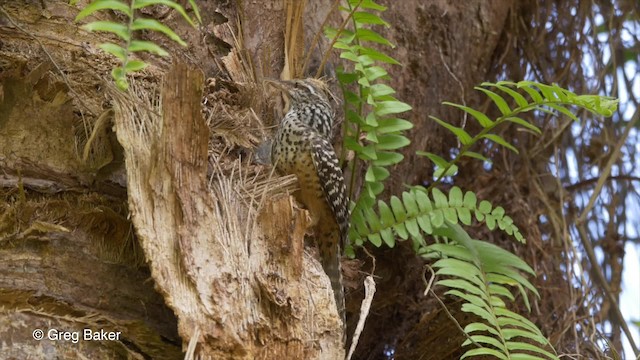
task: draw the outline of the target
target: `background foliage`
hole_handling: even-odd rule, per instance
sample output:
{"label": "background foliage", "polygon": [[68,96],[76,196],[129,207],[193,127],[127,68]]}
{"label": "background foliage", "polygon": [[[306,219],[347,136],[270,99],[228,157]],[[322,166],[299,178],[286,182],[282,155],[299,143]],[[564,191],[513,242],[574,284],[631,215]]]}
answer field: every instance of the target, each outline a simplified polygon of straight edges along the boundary
{"label": "background foliage", "polygon": [[[529,312],[530,307],[525,287],[537,294],[534,288],[518,271],[524,271],[534,275],[534,271],[518,258],[493,245],[475,241],[456,223],[470,225],[472,213],[480,221],[486,221],[490,230],[498,228],[522,241],[523,236],[500,206],[492,210],[491,204],[484,200],[476,209],[476,194],[468,191],[463,198],[460,188],[454,187],[448,197],[434,187],[446,177],[454,176],[458,171],[457,163],[463,156],[490,162],[487,157],[470,149],[484,141],[486,145],[498,144],[518,154],[516,146],[494,131],[504,123],[513,123],[536,135],[542,135],[542,129],[520,116],[529,112],[539,115],[565,116],[572,120],[579,120],[567,106],[581,107],[598,116],[611,116],[617,109],[617,99],[595,95],[577,95],[557,85],[546,85],[530,81],[487,83],[475,88],[488,96],[501,115],[494,120],[480,111],[467,106],[449,102],[445,104],[462,110],[482,128],[474,137],[463,128],[448,123],[434,116],[429,117],[455,135],[461,147],[451,161],[431,152],[419,152],[436,164],[434,173],[435,181],[426,191],[432,190],[433,202],[418,186],[416,191],[402,193],[402,200],[392,195],[389,205],[377,197],[385,189],[382,183],[390,174],[378,161],[380,150],[396,150],[409,144],[403,135],[395,134],[395,146],[386,148],[378,140],[378,116],[386,115],[376,101],[381,99],[371,85],[372,81],[387,77],[387,72],[376,64],[374,58],[387,64],[398,65],[397,61],[374,49],[362,46],[362,40],[367,39],[380,44],[391,45],[382,35],[363,27],[367,25],[389,25],[376,14],[360,11],[359,7],[380,11],[387,9],[373,2],[352,0],[344,10],[349,15],[339,29],[329,28],[326,32],[334,48],[340,49],[340,57],[354,63],[354,71],[339,70],[339,78],[345,98],[345,148],[355,152],[355,159],[351,164],[352,174],[357,168],[358,160],[364,161],[367,167],[363,189],[354,205],[350,238],[357,245],[363,245],[362,239],[368,239],[375,247],[383,244],[394,247],[396,238],[413,240],[413,248],[428,258],[440,259],[433,265],[440,270],[436,274],[454,277],[437,283],[451,289],[444,294],[457,296],[465,301],[461,311],[475,314],[484,321],[471,323],[464,328],[469,338],[463,345],[476,345],[462,357],[487,355],[505,359],[527,355],[519,351],[536,352],[549,358],[558,358],[543,348],[551,346],[535,325],[507,309],[501,298],[515,299],[503,285],[517,285]],[[421,232],[454,240],[452,244],[426,244]],[[386,98],[392,113],[405,111],[409,108],[395,98]],[[383,90],[383,96],[395,93],[388,85],[375,84]],[[513,340],[521,337],[539,343],[539,346]],[[353,21],[353,30],[346,30],[345,26],[350,17]],[[392,126],[399,126],[404,120],[390,119]],[[402,159],[400,153],[395,161],[384,165],[398,164]],[[353,83],[357,83],[355,92],[348,87]],[[487,245],[494,251],[480,251]],[[378,213],[371,208],[377,202]],[[355,194],[352,180],[350,193]],[[503,263],[499,259],[512,259]]]}
{"label": "background foliage", "polygon": [[[560,83],[577,92],[621,97],[622,103],[618,109],[604,104],[606,120],[587,112],[574,113],[553,103],[546,107],[538,107],[500,82],[479,87],[496,107],[498,122],[515,122],[527,131],[503,128],[490,132],[496,125],[486,115],[465,105],[445,103],[463,110],[468,114],[460,126],[448,124],[436,117],[431,117],[453,133],[461,147],[450,161],[432,152],[421,153],[436,164],[433,185],[458,173],[457,161],[464,157],[486,160],[500,154],[499,144],[511,150],[523,149],[522,162],[514,161],[514,155],[503,157],[501,162],[470,166],[466,171],[471,173],[540,174],[526,179],[515,179],[515,187],[526,187],[542,227],[528,230],[535,238],[535,246],[543,246],[552,252],[547,258],[530,258],[541,269],[552,269],[538,283],[550,308],[578,308],[586,317],[575,314],[540,322],[550,335],[574,327],[572,343],[558,344],[561,348],[583,343],[582,351],[595,358],[617,353],[612,348],[621,349],[622,331],[630,333],[619,308],[625,242],[636,242],[638,224],[625,213],[627,207],[639,209],[637,193],[633,189],[637,164],[634,156],[638,121],[637,95],[640,91],[638,78],[639,36],[638,4],[629,1],[580,3],[565,7],[553,1],[521,6],[512,27],[513,34],[504,39],[504,44],[516,42],[516,52],[504,47],[493,71],[497,79],[528,79],[550,84]],[[396,236],[417,238],[417,226],[398,227],[394,205],[403,201],[392,197],[391,208],[384,203],[378,203],[381,220],[370,210],[375,195],[383,192],[379,183],[388,177],[389,171],[372,168],[367,173],[366,189],[358,199],[368,206],[355,206],[351,238],[357,243],[362,235],[378,247],[383,242],[393,247]],[[362,93],[347,92],[347,117],[351,123],[366,123],[366,114],[349,112],[349,104],[362,111]],[[554,85],[542,85],[531,99],[536,103],[541,98],[565,100],[564,96],[573,94]],[[362,59],[350,44],[356,36],[350,34],[335,46],[348,54],[341,56],[358,64]],[[476,138],[466,132],[466,118],[474,118],[482,130]],[[347,148],[363,154],[360,144],[347,129]],[[550,57],[539,57],[531,39],[544,43]],[[587,95],[576,103],[601,106],[597,97]],[[480,151],[470,151],[470,145],[484,139]],[[530,97],[533,83],[522,82],[522,86]],[[517,212],[530,210],[514,204],[508,205]],[[495,88],[511,95],[506,99],[495,93]],[[374,18],[372,24],[387,25],[384,20]],[[344,84],[356,80],[347,77],[341,79]],[[554,284],[566,282],[559,292]],[[589,335],[589,331],[602,334],[595,338]],[[523,115],[511,113],[512,108],[517,113],[531,111]],[[358,5],[359,1],[349,1],[351,6]],[[374,157],[360,157],[370,162]],[[364,136],[369,142],[376,137]]]}

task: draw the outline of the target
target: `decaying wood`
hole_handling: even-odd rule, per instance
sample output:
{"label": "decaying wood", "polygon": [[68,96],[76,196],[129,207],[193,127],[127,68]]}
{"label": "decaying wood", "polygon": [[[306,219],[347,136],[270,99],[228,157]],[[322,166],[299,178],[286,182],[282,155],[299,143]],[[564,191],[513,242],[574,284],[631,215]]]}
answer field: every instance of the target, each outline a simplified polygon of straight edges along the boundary
{"label": "decaying wood", "polygon": [[[79,150],[91,131],[90,120],[101,111],[100,88],[101,80],[87,71],[77,71],[86,64],[87,56],[82,44],[91,40],[90,34],[74,32],[69,25],[73,19],[68,2],[47,2],[46,10],[40,3],[0,0],[0,157],[0,358],[15,359],[82,358],[176,359],[181,355],[175,317],[155,290],[132,234],[123,187],[98,176],[106,163],[114,161],[114,152],[109,141],[110,127],[94,132],[94,148],[83,160]],[[87,341],[83,339],[85,329],[89,331],[121,332],[118,341]],[[36,341],[33,335],[36,330],[43,331],[44,340]],[[65,341],[61,332],[72,336]],[[103,185],[111,190],[101,193]]]}
{"label": "decaying wood", "polygon": [[[116,133],[125,150],[130,206],[135,227],[158,289],[178,317],[178,330],[186,346],[194,334],[199,334],[195,355],[214,358],[261,359],[283,358],[292,359],[336,359],[344,356],[341,345],[341,323],[336,314],[327,278],[311,254],[303,252],[303,237],[308,224],[304,211],[294,208],[288,195],[282,195],[265,203],[257,217],[251,216],[234,179],[221,172],[213,174],[211,190],[207,185],[207,143],[209,136],[200,112],[203,78],[200,70],[192,70],[182,63],[169,70],[159,99],[117,97],[115,112]],[[255,226],[241,226],[255,221]]]}

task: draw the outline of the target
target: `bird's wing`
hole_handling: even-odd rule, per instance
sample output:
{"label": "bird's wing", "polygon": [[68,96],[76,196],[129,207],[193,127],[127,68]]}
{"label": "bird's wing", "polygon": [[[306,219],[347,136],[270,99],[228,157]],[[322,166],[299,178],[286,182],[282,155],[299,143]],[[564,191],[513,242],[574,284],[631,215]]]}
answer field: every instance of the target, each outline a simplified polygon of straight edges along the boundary
{"label": "bird's wing", "polygon": [[311,148],[312,160],[324,194],[326,202],[330,205],[336,222],[340,228],[342,247],[347,238],[349,225],[349,200],[347,196],[345,181],[337,156],[332,146],[327,139],[319,136],[313,136],[311,140]]}

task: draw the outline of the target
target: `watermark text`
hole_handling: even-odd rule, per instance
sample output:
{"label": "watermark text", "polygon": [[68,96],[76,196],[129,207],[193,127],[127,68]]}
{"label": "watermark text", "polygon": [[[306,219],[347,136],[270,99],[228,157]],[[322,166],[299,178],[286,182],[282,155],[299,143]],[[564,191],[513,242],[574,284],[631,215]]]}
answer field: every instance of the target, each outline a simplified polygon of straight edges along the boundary
{"label": "watermark text", "polygon": [[119,341],[121,337],[121,331],[107,331],[103,329],[96,330],[87,328],[77,331],[68,331],[54,328],[46,330],[35,329],[32,334],[33,338],[38,341],[46,339],[52,341],[70,342],[76,344],[80,341]]}

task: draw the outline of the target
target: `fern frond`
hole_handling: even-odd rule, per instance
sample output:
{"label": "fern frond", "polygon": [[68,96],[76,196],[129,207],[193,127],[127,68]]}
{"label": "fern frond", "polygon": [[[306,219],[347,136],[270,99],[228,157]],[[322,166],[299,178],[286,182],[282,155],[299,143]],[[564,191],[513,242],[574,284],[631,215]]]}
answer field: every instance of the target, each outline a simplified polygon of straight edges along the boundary
{"label": "fern frond", "polygon": [[[111,73],[118,87],[123,90],[128,89],[127,74],[144,69],[148,64],[140,60],[130,59],[131,53],[145,51],[161,56],[169,56],[168,52],[156,44],[148,41],[133,40],[134,31],[148,30],[162,33],[181,46],[188,46],[172,29],[156,20],[136,17],[136,10],[149,6],[160,5],[169,7],[176,11],[190,24],[195,27],[195,23],[189,16],[181,5],[172,0],[131,0],[127,2],[120,0],[94,0],[80,11],[76,17],[75,21],[79,21],[99,11],[110,10],[121,12],[128,17],[128,21],[123,24],[107,21],[96,21],[86,24],[82,27],[88,31],[100,31],[113,33],[122,40],[122,44],[105,43],[98,45],[102,50],[116,57],[120,61],[121,66],[114,68]],[[193,0],[188,0],[199,22],[200,16],[197,6]]]}
{"label": "fern frond", "polygon": [[[368,216],[374,216],[369,211],[376,201],[377,196],[384,190],[384,181],[390,176],[387,167],[397,164],[405,158],[398,150],[408,145],[411,141],[402,133],[412,128],[413,124],[403,119],[398,118],[397,114],[409,111],[412,107],[392,96],[397,92],[383,81],[390,79],[388,73],[379,63],[396,65],[400,62],[367,44],[378,44],[394,47],[391,42],[372,29],[373,25],[390,26],[375,11],[383,11],[387,9],[373,0],[348,0],[345,7],[340,7],[352,24],[352,29],[346,29],[344,25],[337,29],[329,27],[325,28],[325,35],[330,39],[334,48],[340,50],[340,57],[352,62],[348,69],[338,69],[338,77],[344,97],[344,110],[345,114],[342,161],[346,158],[346,151],[351,150],[356,155],[349,166],[354,174],[359,167],[358,162],[363,162],[366,170],[363,187],[359,197],[352,206],[355,212],[361,213],[363,217],[357,220],[360,225],[364,224],[361,220]],[[388,246],[393,246],[395,239],[394,233],[408,236],[408,230],[404,224],[396,224],[389,227],[385,223],[378,232],[366,238],[378,246],[384,241]],[[349,197],[353,199],[355,180],[354,176],[349,188]],[[347,247],[346,251],[348,255],[353,255],[353,248]],[[385,205],[381,205],[381,210],[386,215]]]}
{"label": "fern frond", "polygon": [[[456,171],[452,170],[462,157],[470,157],[485,160],[479,153],[469,151],[473,146],[485,139],[518,153],[518,148],[494,132],[497,127],[505,123],[512,123],[536,134],[541,134],[541,130],[535,125],[521,118],[520,114],[533,111],[541,111],[555,116],[564,115],[573,120],[579,120],[570,108],[575,107],[584,109],[600,116],[610,116],[616,111],[618,100],[613,98],[596,95],[578,95],[555,84],[549,85],[528,81],[513,82],[507,81],[501,81],[496,83],[485,82],[475,89],[485,94],[499,110],[502,115],[496,119],[492,119],[480,111],[463,105],[447,102],[442,104],[462,110],[476,120],[482,129],[479,133],[473,136],[460,127],[455,126],[433,116],[429,117],[454,134],[463,146],[452,161],[442,160],[435,161],[433,157],[422,151],[417,154],[422,155],[427,155],[435,165],[436,185],[444,176],[452,176]],[[510,102],[515,104],[514,108],[509,106]]]}
{"label": "fern frond", "polygon": [[435,188],[431,190],[430,197],[424,188],[416,187],[410,191],[403,192],[401,198],[392,195],[389,205],[380,199],[377,203],[377,213],[370,207],[354,209],[352,213],[352,222],[357,225],[350,228],[350,238],[356,244],[361,245],[366,238],[377,246],[381,245],[383,240],[390,248],[394,246],[396,236],[403,240],[412,239],[417,248],[423,243],[423,234],[432,235],[447,222],[454,224],[461,223],[465,225],[470,225],[474,216],[477,221],[484,222],[490,230],[499,229],[521,242],[525,242],[524,237],[501,206],[493,207],[490,202],[483,200],[478,204],[475,194],[471,192],[463,193],[460,188],[454,187],[450,190],[448,195]]}
{"label": "fern frond", "polygon": [[508,309],[506,304],[516,299],[508,288],[517,288],[528,306],[529,302],[527,293],[521,290],[526,288],[539,297],[535,288],[522,274],[535,275],[534,271],[521,259],[509,252],[493,244],[472,239],[459,225],[446,221],[437,234],[451,240],[449,243],[438,243],[427,246],[424,250],[424,257],[439,259],[432,265],[437,268],[436,275],[444,278],[435,283],[449,289],[445,294],[457,297],[463,300],[462,311],[476,315],[482,322],[477,321],[467,325],[464,330],[469,337],[461,346],[476,346],[466,351],[462,358],[481,356],[489,356],[502,359],[558,359],[549,342],[535,325],[524,317]]}

